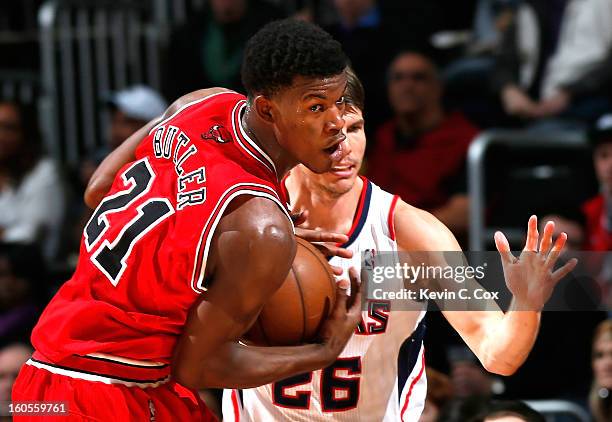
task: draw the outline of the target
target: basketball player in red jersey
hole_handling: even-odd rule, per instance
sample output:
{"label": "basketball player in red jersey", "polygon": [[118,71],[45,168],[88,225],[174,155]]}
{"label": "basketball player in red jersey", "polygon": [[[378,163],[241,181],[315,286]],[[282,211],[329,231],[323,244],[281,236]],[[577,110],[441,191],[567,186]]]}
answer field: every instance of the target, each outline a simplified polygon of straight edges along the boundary
{"label": "basketball player in red jersey", "polygon": [[[409,306],[412,311],[397,306],[399,301],[383,301],[367,296],[367,307],[362,312],[363,320],[336,362],[325,369],[303,374],[252,389],[224,391],[223,421],[358,421],[418,421],[424,407],[427,390],[423,341],[426,304]],[[432,215],[407,204],[396,196],[381,189],[369,180],[358,175],[364,155],[366,140],[363,115],[364,95],[362,86],[355,74],[349,70],[345,95],[346,107],[344,119],[349,153],[328,172],[317,174],[299,164],[284,181],[292,208],[303,213],[307,227],[349,234],[350,240],[343,246],[354,252],[352,259],[333,257],[330,262],[346,269],[361,267],[362,252],[421,251],[461,251],[451,232]],[[502,258],[507,286],[515,297],[509,312],[503,313],[492,299],[486,304],[489,312],[444,310],[443,314],[477,356],[488,371],[509,376],[523,363],[533,346],[538,331],[541,308],[548,299],[555,284],[574,267],[574,260],[553,272],[552,267],[567,238],[564,233],[554,243],[552,239],[553,224],[548,222],[539,243],[536,220],[529,220],[525,255],[513,260],[503,233],[496,234],[496,242]],[[386,287],[392,292],[391,280],[387,280]],[[396,286],[403,286],[403,280],[397,280]]]}
{"label": "basketball player in red jersey", "polygon": [[[103,164],[86,193],[88,203],[102,199],[85,228],[76,272],[48,304],[31,336],[36,351],[18,375],[13,391],[13,402],[65,402],[71,420],[200,420],[209,418],[189,388],[220,387],[253,387],[332,364],[350,337],[360,318],[360,296],[354,271],[351,275],[351,299],[347,296],[348,281],[341,282],[337,304],[321,331],[321,343],[294,347],[246,347],[237,341],[254,321],[267,298],[281,285],[289,270],[296,250],[292,224],[278,182],[299,161],[315,172],[325,172],[346,155],[345,136],[342,132],[347,60],[338,43],[318,27],[301,21],[283,20],[264,26],[247,44],[243,67],[243,81],[249,97],[222,89],[203,90],[185,96],[172,105],[163,118],[138,131]],[[322,235],[319,240],[346,240],[345,236]],[[14,418],[27,421],[32,414]],[[112,182],[105,175],[118,173]]]}

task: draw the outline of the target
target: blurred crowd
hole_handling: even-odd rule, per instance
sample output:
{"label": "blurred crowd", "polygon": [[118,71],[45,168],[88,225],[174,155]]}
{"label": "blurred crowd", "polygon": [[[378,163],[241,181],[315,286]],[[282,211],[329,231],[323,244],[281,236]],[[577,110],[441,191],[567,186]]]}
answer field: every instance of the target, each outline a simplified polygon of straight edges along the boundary
{"label": "blurred crowd", "polygon": [[[574,202],[563,208],[538,209],[570,235],[569,249],[606,252],[612,248],[612,0],[396,0],[322,0],[294,2],[293,17],[318,23],[341,42],[366,90],[365,122],[368,139],[365,174],[384,189],[398,194],[408,203],[432,212],[467,246],[470,213],[466,166],[469,147],[483,131],[495,128],[516,129],[535,134],[574,131],[589,140],[589,168],[594,180],[579,195],[567,192]],[[36,106],[0,96],[0,401],[9,399],[10,386],[20,366],[30,354],[29,333],[40,312],[58,285],[70,277],[78,252],[82,230],[92,213],[82,202],[82,194],[97,165],[130,134],[164,111],[170,101],[195,89],[220,86],[242,91],[239,72],[246,40],[268,21],[289,15],[283,1],[259,0],[211,0],[170,33],[163,57],[161,92],[140,84],[109,93],[102,107],[111,117],[104,146],[82,158],[77,169],[53,161],[43,147]],[[430,315],[428,343],[428,401],[422,421],[495,421],[509,415],[530,422],[544,419],[517,399],[567,399],[588,410],[597,422],[612,421],[612,319],[604,312],[574,312],[570,314],[552,313],[543,315],[541,336],[525,366],[514,376],[503,380],[486,373],[472,354],[455,340],[439,315]],[[22,7],[35,13],[41,1],[3,2],[0,6],[0,34],[24,34],[17,44],[30,46],[25,50],[5,41],[0,42],[0,71],[20,66],[38,70],[37,42],[31,40],[36,21]],[[486,217],[495,222],[496,212],[493,205]],[[529,207],[530,197],[519,198]]]}

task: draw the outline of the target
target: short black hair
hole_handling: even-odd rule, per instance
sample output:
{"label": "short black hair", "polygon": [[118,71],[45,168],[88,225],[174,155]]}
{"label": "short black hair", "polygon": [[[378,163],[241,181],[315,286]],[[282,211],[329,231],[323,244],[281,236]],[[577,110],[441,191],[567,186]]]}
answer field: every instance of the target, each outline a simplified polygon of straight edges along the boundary
{"label": "short black hair", "polygon": [[342,73],[348,64],[348,60],[339,43],[332,36],[316,25],[299,20],[291,19],[284,19],[269,23],[263,27],[247,42],[242,67],[242,82],[250,98],[256,94],[273,95],[281,89],[290,86],[296,76],[313,77],[328,77],[337,75]]}

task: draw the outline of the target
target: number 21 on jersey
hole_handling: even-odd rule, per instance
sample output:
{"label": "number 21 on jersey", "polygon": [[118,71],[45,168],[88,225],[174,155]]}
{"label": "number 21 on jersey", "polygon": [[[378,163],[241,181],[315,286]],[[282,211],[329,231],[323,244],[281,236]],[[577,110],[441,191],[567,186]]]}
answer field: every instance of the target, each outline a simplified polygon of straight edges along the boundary
{"label": "number 21 on jersey", "polygon": [[91,254],[91,260],[113,285],[117,286],[122,275],[127,267],[127,260],[134,246],[142,237],[174,212],[174,208],[167,198],[148,198],[136,207],[137,216],[128,221],[114,220],[121,228],[119,234],[113,239],[108,239],[106,235],[110,226],[108,215],[116,213],[128,213],[139,199],[145,197],[150,191],[156,176],[146,158],[133,163],[121,176],[125,189],[104,198],[85,227],[84,234],[85,247],[89,253],[96,247],[96,251]]}

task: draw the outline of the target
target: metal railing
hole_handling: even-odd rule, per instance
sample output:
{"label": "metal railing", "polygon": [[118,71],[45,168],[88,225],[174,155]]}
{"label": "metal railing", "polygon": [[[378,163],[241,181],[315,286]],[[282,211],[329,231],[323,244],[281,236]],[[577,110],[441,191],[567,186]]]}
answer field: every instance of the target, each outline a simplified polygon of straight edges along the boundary
{"label": "metal railing", "polygon": [[[487,228],[485,216],[485,211],[487,206],[486,189],[487,176],[486,171],[487,162],[486,156],[493,146],[502,146],[514,149],[521,149],[527,154],[535,149],[566,150],[578,150],[585,151],[586,143],[582,134],[574,132],[565,132],[541,134],[529,133],[520,131],[494,130],[482,133],[472,143],[468,152],[468,187],[470,206],[469,237],[469,249],[473,251],[484,251],[487,239],[491,239],[494,231]],[[521,235],[523,230],[516,234],[511,228],[506,231],[511,235]]]}
{"label": "metal railing", "polygon": [[[81,157],[91,153],[104,143],[109,120],[108,111],[100,104],[109,92],[142,82],[159,90],[161,86],[161,53],[165,46],[172,28],[186,22],[187,18],[205,6],[207,0],[48,0],[40,9],[38,15],[41,56],[41,85],[42,95],[39,105],[42,118],[41,126],[47,149],[54,158],[73,167],[77,165]],[[296,0],[267,0],[278,4],[290,12],[296,8]]]}
{"label": "metal railing", "polygon": [[159,89],[161,83],[159,50],[160,36],[152,17],[148,2],[94,0],[58,0],[46,2],[39,11],[42,85],[43,93],[40,104],[45,142],[49,152],[58,160],[73,166],[77,164],[80,156],[90,153],[103,143],[109,116],[101,104],[110,91],[120,89],[135,83],[144,83]]}
{"label": "metal railing", "polygon": [[31,104],[36,102],[39,90],[39,85],[40,83],[38,75],[34,72],[29,70],[17,71],[8,71],[0,71],[0,99],[16,100],[23,103]]}

